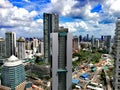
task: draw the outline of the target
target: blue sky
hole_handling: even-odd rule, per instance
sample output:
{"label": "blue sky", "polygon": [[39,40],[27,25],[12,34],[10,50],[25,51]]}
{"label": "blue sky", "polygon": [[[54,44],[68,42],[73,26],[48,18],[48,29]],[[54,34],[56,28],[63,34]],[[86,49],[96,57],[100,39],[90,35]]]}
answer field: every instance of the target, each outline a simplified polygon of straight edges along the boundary
{"label": "blue sky", "polygon": [[69,32],[73,33],[73,35],[87,35],[85,34],[96,35],[94,36],[99,37],[102,35],[114,35],[115,25],[115,23],[117,19],[120,15],[120,0],[1,0],[0,3],[0,37],[4,37],[5,32],[7,31],[11,31],[16,32],[17,36],[32,37],[42,37],[43,35],[43,14],[44,12],[51,13],[55,13],[59,14],[60,26],[63,26],[69,28]]}

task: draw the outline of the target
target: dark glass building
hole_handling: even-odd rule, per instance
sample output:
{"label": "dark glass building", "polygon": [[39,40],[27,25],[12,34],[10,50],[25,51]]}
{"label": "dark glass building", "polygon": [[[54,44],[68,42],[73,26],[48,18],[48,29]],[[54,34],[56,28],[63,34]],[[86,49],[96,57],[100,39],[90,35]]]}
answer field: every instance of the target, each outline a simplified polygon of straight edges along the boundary
{"label": "dark glass building", "polygon": [[46,63],[50,62],[50,33],[55,32],[57,32],[59,28],[59,16],[57,14],[53,14],[45,13],[43,15],[43,21],[44,35],[43,33],[44,37],[44,58]]}

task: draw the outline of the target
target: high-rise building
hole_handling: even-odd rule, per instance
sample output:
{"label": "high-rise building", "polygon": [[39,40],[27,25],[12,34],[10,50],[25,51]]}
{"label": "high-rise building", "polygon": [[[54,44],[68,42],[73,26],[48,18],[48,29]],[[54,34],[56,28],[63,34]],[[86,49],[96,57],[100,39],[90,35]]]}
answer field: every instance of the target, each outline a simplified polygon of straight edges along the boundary
{"label": "high-rise building", "polygon": [[52,55],[51,59],[52,57],[51,67],[52,83],[52,90],[72,90],[72,86],[71,88],[72,84],[72,35],[70,33],[66,33],[69,31],[67,29],[63,28],[60,29],[58,33],[51,33],[51,51]]}
{"label": "high-rise building", "polygon": [[39,41],[38,50],[37,49],[38,53],[39,53],[43,54],[44,52],[44,46],[43,41]]}
{"label": "high-rise building", "polygon": [[89,41],[89,34],[87,34],[86,41]]}
{"label": "high-rise building", "polygon": [[43,16],[43,24],[44,28],[43,26],[44,30],[44,35],[43,33],[44,37],[44,59],[46,63],[50,62],[50,33],[55,32],[57,32],[59,28],[59,16],[55,14],[44,13]]}
{"label": "high-rise building", "polygon": [[38,47],[38,40],[39,39],[35,38],[33,40],[33,49]]}
{"label": "high-rise building", "polygon": [[109,53],[111,52],[111,35],[107,35],[106,38],[105,42],[106,46],[106,50],[108,54]]}
{"label": "high-rise building", "polygon": [[115,69],[114,76],[114,87],[115,85],[114,90],[120,90],[120,27],[119,29],[120,25],[120,20],[119,17],[116,23],[115,36],[115,41],[114,45],[115,49],[115,57],[114,55],[115,60],[115,64],[114,65]]}
{"label": "high-rise building", "polygon": [[72,42],[72,44],[73,50],[77,50],[78,52],[79,48],[79,38],[76,36],[74,36]]}
{"label": "high-rise building", "polygon": [[94,45],[95,43],[94,36],[92,34],[91,43],[92,48],[96,46]]}
{"label": "high-rise building", "polygon": [[96,48],[99,48],[100,46],[100,44],[99,39],[96,39]]}
{"label": "high-rise building", "polygon": [[[11,57],[6,60],[2,68],[1,77],[1,84],[4,86],[10,87],[11,89],[12,90],[17,90],[15,89],[16,87],[19,88],[17,86],[24,82],[25,80],[25,72],[24,67],[22,63],[22,60],[20,60],[16,57],[13,55]],[[18,89],[21,90],[25,90],[23,89]]]}
{"label": "high-rise building", "polygon": [[101,39],[102,42],[104,40],[104,36],[102,34]]}
{"label": "high-rise building", "polygon": [[17,40],[17,44],[18,50],[17,55],[19,59],[24,59],[25,57],[25,39],[22,37],[21,37]]}
{"label": "high-rise building", "polygon": [[16,34],[13,32],[6,32],[5,35],[6,49],[6,57],[10,57],[12,55],[16,55]]}
{"label": "high-rise building", "polygon": [[0,38],[0,59],[5,58],[5,40],[2,38]]}
{"label": "high-rise building", "polygon": [[31,42],[28,40],[26,40],[25,43],[25,49],[27,50],[31,50]]}
{"label": "high-rise building", "polygon": [[79,42],[83,41],[82,40],[82,35],[80,35],[79,38]]}

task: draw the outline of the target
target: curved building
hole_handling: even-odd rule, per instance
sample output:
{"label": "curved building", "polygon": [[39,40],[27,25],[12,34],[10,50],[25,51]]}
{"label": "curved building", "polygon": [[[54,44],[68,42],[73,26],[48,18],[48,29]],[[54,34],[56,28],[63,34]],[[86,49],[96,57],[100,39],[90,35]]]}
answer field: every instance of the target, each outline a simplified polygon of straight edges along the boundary
{"label": "curved building", "polygon": [[15,90],[15,87],[24,82],[25,80],[25,72],[24,67],[21,60],[20,60],[16,57],[13,55],[11,57],[6,60],[2,68],[1,79],[1,84],[5,86],[9,87],[13,90]]}

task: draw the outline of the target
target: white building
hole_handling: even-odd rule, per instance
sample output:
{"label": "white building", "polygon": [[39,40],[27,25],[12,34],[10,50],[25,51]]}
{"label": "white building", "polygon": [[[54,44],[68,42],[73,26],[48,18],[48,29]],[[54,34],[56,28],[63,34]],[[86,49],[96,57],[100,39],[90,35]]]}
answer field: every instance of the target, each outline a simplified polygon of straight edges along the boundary
{"label": "white building", "polygon": [[99,48],[100,46],[100,44],[99,39],[96,39],[96,48]]}
{"label": "white building", "polygon": [[52,57],[51,67],[52,87],[51,86],[52,90],[72,90],[72,35],[69,33],[67,33],[66,29],[63,29],[61,30],[57,33],[51,33],[51,41],[52,39],[51,44],[52,44],[51,47],[52,45],[51,49]]}
{"label": "white building", "polygon": [[114,76],[115,74],[114,79],[114,85],[115,85],[114,89],[116,90],[120,90],[120,19],[118,19],[116,23],[115,36],[115,44],[114,42],[115,50],[115,57],[114,55],[115,61],[115,73]]}
{"label": "white building", "polygon": [[17,44],[18,50],[17,55],[19,59],[24,59],[25,57],[25,39],[22,37],[21,37],[17,40]]}

